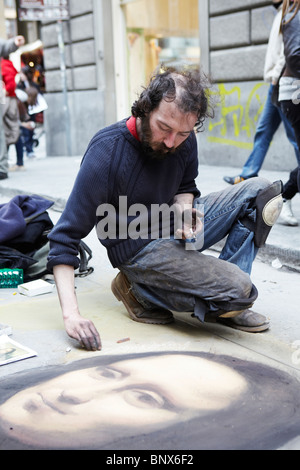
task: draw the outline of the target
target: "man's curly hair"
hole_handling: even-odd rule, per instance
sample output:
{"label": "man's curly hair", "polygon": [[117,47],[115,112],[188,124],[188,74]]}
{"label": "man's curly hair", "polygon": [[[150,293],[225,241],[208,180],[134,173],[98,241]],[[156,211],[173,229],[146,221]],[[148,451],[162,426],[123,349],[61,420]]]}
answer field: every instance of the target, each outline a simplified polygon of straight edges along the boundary
{"label": "man's curly hair", "polygon": [[162,100],[169,102],[175,101],[177,106],[182,112],[196,114],[198,118],[195,127],[196,132],[200,131],[206,117],[213,117],[213,111],[209,101],[209,91],[210,83],[207,77],[198,68],[184,67],[182,69],[160,66],[151,77],[149,85],[143,90],[139,98],[134,103],[132,107],[132,115],[137,118],[143,118],[157,108]]}

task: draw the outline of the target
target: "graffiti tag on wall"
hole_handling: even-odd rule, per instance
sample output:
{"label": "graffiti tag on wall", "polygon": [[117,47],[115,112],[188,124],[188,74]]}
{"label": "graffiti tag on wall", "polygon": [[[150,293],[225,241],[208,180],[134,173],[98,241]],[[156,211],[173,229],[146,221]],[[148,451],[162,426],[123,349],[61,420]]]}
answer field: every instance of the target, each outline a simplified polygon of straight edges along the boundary
{"label": "graffiti tag on wall", "polygon": [[264,106],[266,97],[265,88],[268,84],[263,83],[256,83],[252,88],[246,99],[242,93],[241,87],[237,85],[232,86],[221,83],[217,85],[218,90],[213,93],[218,95],[218,101],[215,120],[210,120],[208,128],[208,142],[232,146],[243,149],[251,150],[253,147],[253,139],[258,121]]}

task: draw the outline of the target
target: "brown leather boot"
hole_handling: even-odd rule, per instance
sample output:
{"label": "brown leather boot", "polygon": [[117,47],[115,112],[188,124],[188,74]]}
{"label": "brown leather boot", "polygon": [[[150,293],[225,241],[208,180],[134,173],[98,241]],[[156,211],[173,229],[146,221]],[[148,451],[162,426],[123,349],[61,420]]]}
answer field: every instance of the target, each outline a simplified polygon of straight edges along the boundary
{"label": "brown leather boot", "polygon": [[173,322],[174,318],[172,314],[169,310],[158,307],[150,310],[145,309],[136,299],[133,294],[131,290],[131,286],[128,280],[124,274],[120,272],[112,282],[111,285],[111,289],[118,301],[122,301],[126,308],[129,314],[130,318],[134,320],[134,321],[151,324],[168,324]]}

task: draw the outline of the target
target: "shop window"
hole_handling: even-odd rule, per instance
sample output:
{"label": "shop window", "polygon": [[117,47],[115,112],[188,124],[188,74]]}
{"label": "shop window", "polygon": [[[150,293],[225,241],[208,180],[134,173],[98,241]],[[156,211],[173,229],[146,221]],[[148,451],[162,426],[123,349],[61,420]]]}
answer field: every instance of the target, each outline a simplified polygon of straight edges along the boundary
{"label": "shop window", "polygon": [[122,5],[126,22],[127,46],[127,62],[129,91],[129,102],[132,103],[140,92],[142,86],[146,84],[153,70],[162,63],[169,65],[188,64],[192,66],[200,63],[198,7],[198,0],[123,0]]}

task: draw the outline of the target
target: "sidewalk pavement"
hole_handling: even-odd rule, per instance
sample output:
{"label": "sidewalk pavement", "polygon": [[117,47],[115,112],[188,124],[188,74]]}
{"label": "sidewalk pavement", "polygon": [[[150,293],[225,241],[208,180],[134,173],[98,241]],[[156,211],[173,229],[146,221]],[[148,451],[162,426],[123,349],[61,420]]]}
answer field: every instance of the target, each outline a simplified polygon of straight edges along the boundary
{"label": "sidewalk pavement", "polygon": [[[142,324],[130,320],[125,309],[111,293],[110,282],[118,272],[110,266],[104,249],[99,243],[94,232],[85,239],[93,251],[92,266],[96,267],[93,274],[84,278],[76,278],[76,287],[81,313],[94,322],[102,338],[102,351],[93,353],[80,349],[77,343],[66,336],[56,292],[37,297],[29,298],[9,289],[0,290],[0,323],[11,325],[13,332],[11,338],[37,351],[37,357],[13,363],[0,367],[0,377],[48,365],[63,364],[95,354],[119,354],[154,351],[183,350],[194,350],[227,355],[265,364],[287,372],[300,379],[300,362],[295,355],[295,347],[300,347],[299,308],[298,296],[300,263],[300,227],[289,227],[276,223],[265,247],[261,250],[254,267],[254,273],[259,291],[258,310],[271,318],[271,330],[261,334],[251,334],[231,329],[215,324],[202,324],[188,315],[179,313],[174,324],[163,326]],[[55,224],[68,196],[80,165],[81,157],[43,157],[42,151],[35,160],[25,160],[26,171],[9,173],[9,178],[0,182],[0,203],[4,203],[16,194],[39,194],[55,202],[50,214]],[[200,165],[197,184],[202,194],[228,187],[222,178],[226,175],[235,175],[238,169]],[[288,172],[262,171],[260,175],[272,181],[282,179],[284,183],[288,178]],[[293,199],[293,210],[300,224],[300,199],[299,194]],[[300,439],[292,445],[300,447]],[[215,247],[214,254],[216,257],[219,247]]]}

